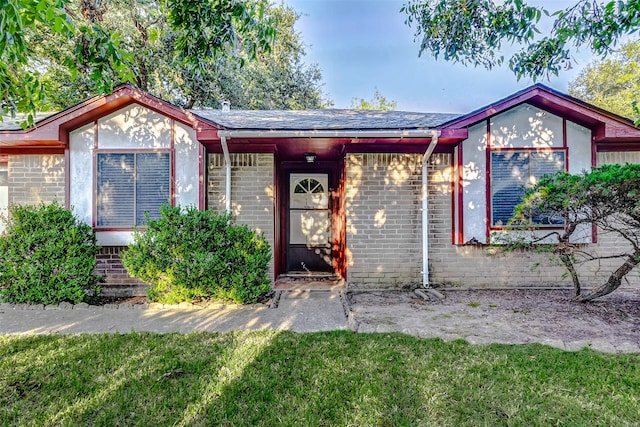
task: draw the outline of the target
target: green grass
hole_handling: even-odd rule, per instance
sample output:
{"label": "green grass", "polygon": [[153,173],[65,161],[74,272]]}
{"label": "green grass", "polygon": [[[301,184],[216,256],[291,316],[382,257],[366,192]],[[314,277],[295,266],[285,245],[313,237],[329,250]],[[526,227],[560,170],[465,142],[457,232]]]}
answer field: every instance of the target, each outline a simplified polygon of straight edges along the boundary
{"label": "green grass", "polygon": [[345,332],[304,334],[269,332],[214,334],[133,334],[17,337],[0,335],[0,425],[184,425],[195,426],[226,425],[363,425],[367,426],[426,425],[443,426],[636,425],[640,419],[640,355],[606,355],[589,350],[566,352],[540,345],[512,346],[505,345],[475,346],[459,341],[424,340],[400,334],[356,334]]}

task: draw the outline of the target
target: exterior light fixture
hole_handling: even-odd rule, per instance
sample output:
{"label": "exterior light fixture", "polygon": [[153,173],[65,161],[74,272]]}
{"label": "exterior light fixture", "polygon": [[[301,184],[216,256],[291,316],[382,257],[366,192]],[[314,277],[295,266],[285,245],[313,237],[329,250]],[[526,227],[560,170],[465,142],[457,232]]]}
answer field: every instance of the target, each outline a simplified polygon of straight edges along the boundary
{"label": "exterior light fixture", "polygon": [[305,158],[307,163],[314,163],[316,159],[316,153],[310,152],[304,153],[304,155]]}

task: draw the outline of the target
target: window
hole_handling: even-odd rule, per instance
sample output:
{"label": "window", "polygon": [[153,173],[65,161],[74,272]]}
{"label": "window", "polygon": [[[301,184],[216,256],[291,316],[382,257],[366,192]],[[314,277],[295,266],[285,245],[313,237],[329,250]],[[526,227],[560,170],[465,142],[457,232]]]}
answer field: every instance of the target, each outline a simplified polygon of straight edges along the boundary
{"label": "window", "polygon": [[97,211],[96,226],[101,227],[130,227],[145,224],[145,212],[149,212],[151,218],[157,218],[159,214],[159,209],[162,204],[170,200],[170,154],[166,152],[155,152],[133,153],[97,153]]}
{"label": "window", "polygon": [[[531,151],[497,151],[491,152],[491,174],[490,178],[491,186],[491,225],[495,227],[505,226],[512,215],[515,208],[522,200],[524,192],[535,183],[544,175],[565,170],[565,151],[554,150],[545,152]],[[553,217],[545,215],[539,215],[533,218],[534,223],[543,226],[557,226],[565,224],[563,218]]]}
{"label": "window", "polygon": [[312,178],[305,178],[297,183],[293,192],[297,194],[318,193],[324,193],[324,188],[320,182]]}

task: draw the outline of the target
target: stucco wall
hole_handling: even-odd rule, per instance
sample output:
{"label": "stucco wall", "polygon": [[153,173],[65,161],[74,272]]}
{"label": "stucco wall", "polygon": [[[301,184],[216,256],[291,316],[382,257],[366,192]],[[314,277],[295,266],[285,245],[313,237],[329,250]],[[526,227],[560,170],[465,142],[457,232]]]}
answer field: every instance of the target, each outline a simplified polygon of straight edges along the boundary
{"label": "stucco wall", "polygon": [[378,288],[416,286],[421,280],[422,261],[420,208],[421,170],[421,155],[387,154],[351,154],[346,157],[346,177],[345,190],[346,214],[347,280],[351,288]]}
{"label": "stucco wall", "polygon": [[[245,224],[263,235],[274,251],[274,158],[273,154],[231,154],[232,168],[232,182],[231,203],[232,211],[236,216],[238,223]],[[221,212],[225,210],[225,176],[224,158],[222,154],[208,154],[208,180],[207,184],[208,198],[208,208]],[[269,267],[270,277],[273,281],[274,270],[273,257]]]}
{"label": "stucco wall", "polygon": [[49,203],[55,200],[63,204],[65,200],[65,190],[64,155],[9,155],[8,160],[8,205],[19,204],[35,205],[41,202]]}
{"label": "stucco wall", "polygon": [[[133,104],[97,120],[97,127],[92,123],[70,133],[70,191],[69,198],[75,214],[88,224],[93,224],[95,149],[94,145],[97,139],[97,149],[118,150],[171,150],[173,134],[174,200],[177,205],[186,206],[198,206],[201,177],[199,163],[202,148],[196,137],[194,130],[137,104]],[[97,237],[100,244],[106,246],[123,246],[130,243],[132,233],[128,231],[97,231]]]}
{"label": "stucco wall", "polygon": [[[545,111],[539,108],[526,104],[522,104],[469,128],[468,138],[460,145],[462,151],[461,178],[458,182],[462,195],[463,223],[459,225],[462,233],[462,243],[473,240],[487,244],[487,168],[487,149],[511,150],[516,149],[560,149],[564,147],[564,123],[566,123],[566,159],[569,172],[578,173],[591,167],[591,133],[588,129]],[[576,243],[591,241],[591,230],[587,228],[576,234]]]}

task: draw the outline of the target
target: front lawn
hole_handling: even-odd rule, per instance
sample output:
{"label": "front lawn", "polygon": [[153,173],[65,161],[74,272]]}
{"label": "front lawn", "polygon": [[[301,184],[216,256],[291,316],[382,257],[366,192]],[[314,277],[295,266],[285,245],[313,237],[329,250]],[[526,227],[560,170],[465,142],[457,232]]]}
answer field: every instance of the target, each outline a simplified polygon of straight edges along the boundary
{"label": "front lawn", "polygon": [[0,425],[203,425],[364,425],[368,426],[423,425],[635,425],[640,418],[640,355],[606,355],[591,351],[567,352],[540,345],[512,346],[504,345],[474,346],[463,343],[421,339],[400,334],[354,334],[346,331],[308,334],[269,331],[246,333],[141,334],[54,336],[0,336]]}

